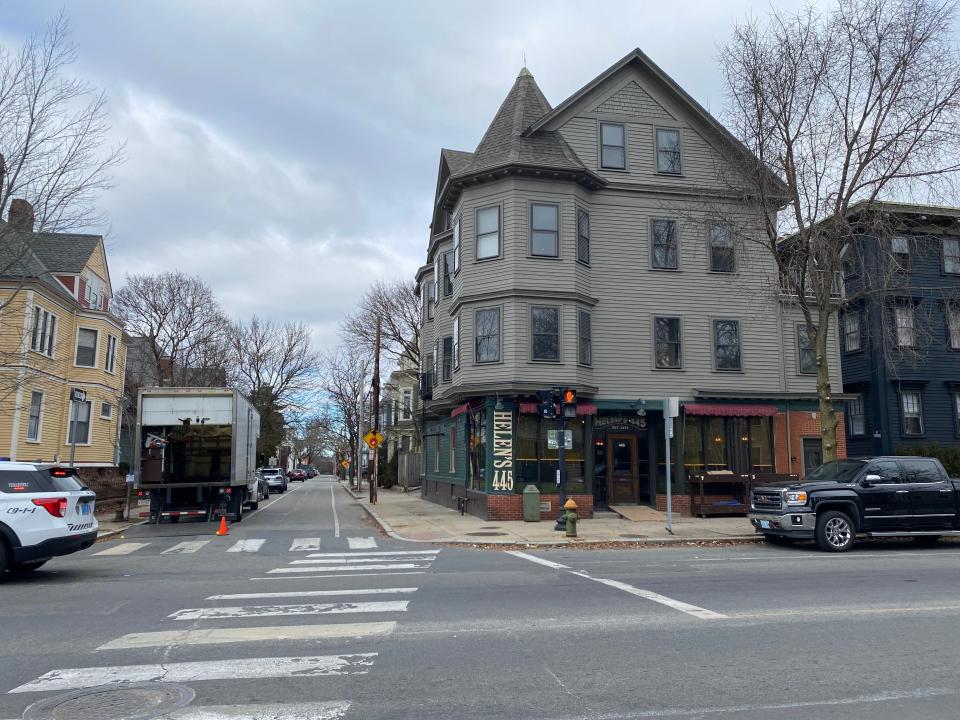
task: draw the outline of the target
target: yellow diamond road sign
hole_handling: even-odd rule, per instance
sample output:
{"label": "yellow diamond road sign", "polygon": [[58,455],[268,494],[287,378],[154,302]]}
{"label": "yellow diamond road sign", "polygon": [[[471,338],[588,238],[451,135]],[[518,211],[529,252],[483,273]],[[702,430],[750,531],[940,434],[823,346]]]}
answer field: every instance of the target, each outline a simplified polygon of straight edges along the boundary
{"label": "yellow diamond road sign", "polygon": [[384,436],[379,432],[371,430],[363,438],[365,443],[372,449],[376,449],[384,441]]}

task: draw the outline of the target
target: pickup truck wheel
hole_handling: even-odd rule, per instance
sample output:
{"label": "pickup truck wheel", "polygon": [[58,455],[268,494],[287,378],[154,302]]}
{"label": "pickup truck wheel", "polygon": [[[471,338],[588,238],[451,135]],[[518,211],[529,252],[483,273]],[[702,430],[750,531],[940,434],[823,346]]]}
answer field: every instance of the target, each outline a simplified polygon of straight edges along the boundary
{"label": "pickup truck wheel", "polygon": [[839,511],[828,511],[817,517],[815,536],[817,546],[822,550],[830,552],[843,552],[849,550],[855,544],[855,529],[852,521],[848,515]]}
{"label": "pickup truck wheel", "polygon": [[937,545],[941,537],[938,535],[921,535],[919,536],[913,536],[913,542],[917,545],[923,547],[931,547]]}
{"label": "pickup truck wheel", "polygon": [[771,533],[765,533],[764,536],[765,540],[771,544],[784,546],[793,544],[795,538],[785,536]]}

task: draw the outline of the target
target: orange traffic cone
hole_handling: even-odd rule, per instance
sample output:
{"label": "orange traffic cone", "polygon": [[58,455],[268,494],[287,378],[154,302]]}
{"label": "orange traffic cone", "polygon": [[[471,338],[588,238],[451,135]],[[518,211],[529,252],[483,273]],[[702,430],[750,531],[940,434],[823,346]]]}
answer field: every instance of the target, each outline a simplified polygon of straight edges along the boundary
{"label": "orange traffic cone", "polygon": [[227,522],[225,516],[221,516],[221,520],[220,525],[216,533],[217,536],[224,536],[228,535],[228,531]]}

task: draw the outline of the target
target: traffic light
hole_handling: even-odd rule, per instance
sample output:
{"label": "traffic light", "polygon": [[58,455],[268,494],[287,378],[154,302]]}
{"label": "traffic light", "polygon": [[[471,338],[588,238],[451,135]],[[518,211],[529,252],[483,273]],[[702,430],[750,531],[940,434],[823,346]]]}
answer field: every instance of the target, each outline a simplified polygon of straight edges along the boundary
{"label": "traffic light", "polygon": [[554,399],[552,393],[549,391],[538,391],[538,396],[540,400],[539,407],[540,414],[545,418],[554,418],[556,415],[556,408]]}
{"label": "traffic light", "polygon": [[565,418],[576,418],[577,414],[577,406],[576,391],[571,388],[565,388],[562,394],[563,412]]}

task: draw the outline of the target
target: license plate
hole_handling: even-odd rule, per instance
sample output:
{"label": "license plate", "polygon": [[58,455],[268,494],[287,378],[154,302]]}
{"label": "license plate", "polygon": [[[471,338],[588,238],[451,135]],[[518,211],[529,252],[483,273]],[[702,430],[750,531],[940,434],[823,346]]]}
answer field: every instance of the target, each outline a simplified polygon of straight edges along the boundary
{"label": "license plate", "polygon": [[762,529],[769,529],[770,527],[770,522],[766,520],[761,520],[760,519],[759,524]]}
{"label": "license plate", "polygon": [[80,511],[81,515],[91,515],[91,507],[89,503],[84,503],[80,505]]}

